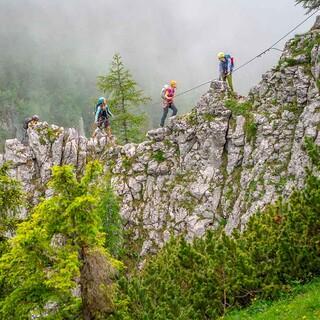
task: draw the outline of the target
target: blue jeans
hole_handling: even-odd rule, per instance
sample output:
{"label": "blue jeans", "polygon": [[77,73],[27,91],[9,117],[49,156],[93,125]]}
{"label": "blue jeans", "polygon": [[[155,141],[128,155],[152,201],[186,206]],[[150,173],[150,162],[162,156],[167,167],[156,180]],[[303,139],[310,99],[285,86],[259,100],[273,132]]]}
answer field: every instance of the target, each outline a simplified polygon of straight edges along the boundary
{"label": "blue jeans", "polygon": [[170,116],[175,116],[177,113],[177,109],[173,103],[168,104],[164,109],[163,107],[163,113],[160,124],[161,127],[164,127],[164,124],[168,113],[169,107],[172,111],[172,115]]}

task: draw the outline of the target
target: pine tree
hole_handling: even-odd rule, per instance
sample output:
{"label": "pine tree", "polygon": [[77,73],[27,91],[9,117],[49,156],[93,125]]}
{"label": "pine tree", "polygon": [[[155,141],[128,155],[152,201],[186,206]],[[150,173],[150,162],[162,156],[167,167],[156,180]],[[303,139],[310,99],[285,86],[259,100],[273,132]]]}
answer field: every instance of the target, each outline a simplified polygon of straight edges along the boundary
{"label": "pine tree", "polygon": [[146,128],[146,115],[141,111],[140,107],[148,102],[150,98],[144,96],[143,91],[137,88],[137,84],[133,79],[129,71],[125,68],[120,55],[115,53],[109,73],[105,76],[99,76],[97,85],[99,89],[105,93],[109,93],[110,95],[108,103],[115,117],[112,121],[112,129],[121,143],[136,142],[141,141]]}
{"label": "pine tree", "polygon": [[49,319],[99,319],[107,316],[113,309],[113,295],[114,287],[112,280],[115,269],[120,264],[112,258],[104,247],[105,235],[102,231],[102,225],[99,208],[101,197],[102,166],[97,162],[93,162],[87,165],[85,174],[81,180],[77,180],[72,166],[53,167],[53,175],[50,185],[54,192],[53,196],[39,204],[34,210],[30,219],[20,224],[17,229],[17,235],[9,242],[10,250],[0,258],[0,285],[2,293],[0,300],[0,319],[29,319],[33,316]]}
{"label": "pine tree", "polygon": [[0,168],[0,256],[5,249],[7,238],[8,233],[13,233],[15,229],[16,225],[19,220],[18,214],[22,207],[24,203],[24,193],[22,189],[21,183],[14,179],[9,176],[10,163],[4,163]]}
{"label": "pine tree", "polygon": [[297,5],[298,4],[302,4],[304,8],[308,9],[308,12],[310,12],[319,8],[320,8],[320,0],[296,0]]}

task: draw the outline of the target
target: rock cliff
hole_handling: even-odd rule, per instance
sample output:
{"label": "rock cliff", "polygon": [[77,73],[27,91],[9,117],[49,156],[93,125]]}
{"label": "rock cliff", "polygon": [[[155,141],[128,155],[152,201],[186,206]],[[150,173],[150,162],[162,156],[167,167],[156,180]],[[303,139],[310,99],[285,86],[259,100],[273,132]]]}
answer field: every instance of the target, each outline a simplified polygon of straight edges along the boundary
{"label": "rock cliff", "polygon": [[88,159],[98,158],[104,161],[107,170],[111,171],[113,185],[121,200],[121,212],[126,226],[131,232],[131,237],[143,255],[159,247],[173,234],[183,233],[189,238],[202,235],[206,229],[224,225],[229,233],[234,228],[242,228],[253,213],[282,196],[288,196],[294,188],[300,188],[304,185],[305,169],[310,163],[304,148],[304,137],[310,137],[320,146],[320,38],[319,29],[316,25],[310,32],[297,36],[287,43],[278,65],[264,75],[261,82],[251,90],[248,97],[242,101],[230,99],[224,83],[217,81],[212,82],[209,90],[202,97],[191,113],[171,118],[167,127],[149,131],[147,135],[148,140],[142,143],[117,146],[108,143],[102,135],[93,140],[81,136],[73,129],[65,129],[43,123],[28,131],[29,143],[25,146],[15,139],[6,141],[5,152],[0,158],[0,162],[11,160],[14,166],[10,173],[22,181],[33,202],[39,195],[50,194],[45,185],[49,178],[51,165],[73,164],[80,173]]}

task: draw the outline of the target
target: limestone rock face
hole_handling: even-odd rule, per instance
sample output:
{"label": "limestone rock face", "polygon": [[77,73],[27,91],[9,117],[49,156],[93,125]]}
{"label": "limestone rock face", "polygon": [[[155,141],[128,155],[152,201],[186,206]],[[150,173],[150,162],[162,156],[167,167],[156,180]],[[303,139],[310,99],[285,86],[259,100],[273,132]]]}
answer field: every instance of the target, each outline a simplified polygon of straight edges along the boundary
{"label": "limestone rock face", "polygon": [[188,239],[203,235],[206,230],[223,224],[229,233],[235,228],[243,228],[252,214],[278,199],[280,195],[288,197],[294,188],[301,188],[304,184],[306,168],[311,165],[303,146],[305,138],[310,137],[320,146],[320,48],[319,28],[298,36],[288,42],[278,65],[263,76],[261,82],[253,88],[239,110],[239,102],[229,98],[225,82],[214,81],[190,113],[170,118],[167,127],[149,131],[145,142],[120,146],[109,143],[103,134],[98,134],[94,140],[80,136],[74,129],[64,129],[41,122],[34,128],[28,130],[29,142],[25,146],[15,139],[6,141],[5,152],[0,158],[0,162],[11,160],[14,166],[10,173],[22,181],[33,202],[42,194],[50,195],[45,186],[50,176],[50,170],[53,165],[73,164],[80,174],[89,158],[97,158],[103,160],[106,169],[112,173],[112,184],[121,201],[121,211],[126,227],[131,229],[133,240],[139,244],[141,256],[155,251],[174,234],[185,234]]}
{"label": "limestone rock face", "polygon": [[51,170],[52,166],[69,164],[74,166],[79,173],[83,171],[85,165],[88,157],[98,157],[107,143],[107,138],[103,135],[98,136],[94,139],[87,139],[79,134],[75,129],[66,129],[40,121],[35,127],[27,129],[28,142],[24,144],[17,139],[11,139],[6,141],[4,154],[0,155],[0,164],[6,161],[12,162],[11,175],[21,181],[29,197],[30,201],[36,203],[40,195],[50,195],[50,191],[47,189],[46,185],[51,175]]}
{"label": "limestone rock face", "polygon": [[234,113],[226,107],[228,98],[226,84],[217,80],[212,83],[208,92],[204,94],[191,113],[172,118],[166,127],[150,131],[147,135],[149,141],[136,145],[125,146],[116,151],[110,149],[107,153],[107,166],[113,174],[113,183],[122,200],[122,214],[128,226],[134,231],[135,239],[141,240],[141,254],[151,252],[162,245],[172,234],[186,234],[187,238],[202,235],[209,228],[214,228],[222,223],[226,225],[226,229],[229,233],[235,228],[243,228],[252,214],[278,199],[280,195],[289,196],[294,188],[300,188],[304,186],[305,168],[311,164],[303,146],[305,137],[312,137],[316,143],[320,143],[320,102],[319,91],[320,61],[319,50],[320,40],[319,31],[314,30],[288,42],[278,65],[264,75],[261,82],[252,89],[246,101],[246,105],[250,110],[241,114]]}

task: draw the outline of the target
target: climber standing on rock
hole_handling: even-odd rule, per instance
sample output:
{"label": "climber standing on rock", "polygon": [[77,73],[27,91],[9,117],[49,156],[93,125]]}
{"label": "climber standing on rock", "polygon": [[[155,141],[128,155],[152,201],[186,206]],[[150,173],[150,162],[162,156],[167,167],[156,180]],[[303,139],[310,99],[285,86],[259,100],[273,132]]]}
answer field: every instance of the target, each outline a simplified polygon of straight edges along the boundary
{"label": "climber standing on rock", "polygon": [[161,95],[163,99],[163,113],[160,124],[161,127],[164,127],[164,124],[168,113],[169,107],[172,111],[172,116],[175,116],[177,113],[177,109],[175,105],[174,104],[174,100],[176,88],[176,81],[171,79],[170,86],[166,86],[162,89],[162,93]]}
{"label": "climber standing on rock", "polygon": [[38,115],[34,115],[31,117],[29,117],[24,120],[23,127],[24,131],[22,141],[23,144],[27,144],[28,142],[28,136],[27,132],[28,128],[32,128],[33,127],[37,124],[39,120],[39,116]]}
{"label": "climber standing on rock", "polygon": [[111,130],[109,120],[109,118],[113,116],[107,103],[107,101],[104,97],[100,97],[98,101],[98,104],[96,105],[95,122],[97,126],[98,127],[95,131],[93,135],[93,139],[97,133],[98,128],[103,131],[107,133],[108,137],[111,138]]}
{"label": "climber standing on rock", "polygon": [[233,73],[234,63],[234,58],[230,55],[223,52],[219,52],[221,53],[218,53],[219,67],[219,79],[222,81],[226,81],[231,94],[234,95],[235,93],[233,88],[232,71]]}

